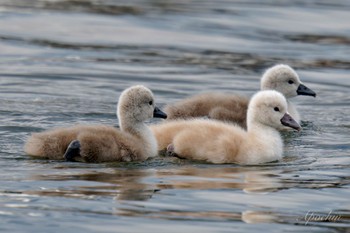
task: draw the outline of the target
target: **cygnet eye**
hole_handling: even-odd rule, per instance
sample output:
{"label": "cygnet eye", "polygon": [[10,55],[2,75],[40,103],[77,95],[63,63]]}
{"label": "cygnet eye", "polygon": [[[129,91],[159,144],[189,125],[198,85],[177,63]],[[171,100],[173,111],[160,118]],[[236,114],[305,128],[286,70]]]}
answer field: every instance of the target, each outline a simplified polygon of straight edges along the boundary
{"label": "cygnet eye", "polygon": [[290,84],[293,84],[295,82],[292,80],[288,80],[289,85]]}
{"label": "cygnet eye", "polygon": [[279,112],[280,111],[278,107],[274,107],[274,111]]}
{"label": "cygnet eye", "polygon": [[153,105],[153,101],[149,101],[149,105]]}

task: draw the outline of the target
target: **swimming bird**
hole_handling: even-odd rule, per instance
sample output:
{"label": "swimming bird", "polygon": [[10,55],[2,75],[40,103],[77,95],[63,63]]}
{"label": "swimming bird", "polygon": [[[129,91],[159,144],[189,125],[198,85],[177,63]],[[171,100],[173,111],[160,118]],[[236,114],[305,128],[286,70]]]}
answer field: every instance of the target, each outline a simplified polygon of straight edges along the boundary
{"label": "swimming bird", "polygon": [[159,124],[151,126],[151,129],[158,140],[158,151],[167,150],[167,154],[174,155],[181,158],[217,163],[259,164],[278,160],[282,157],[283,147],[283,142],[278,129],[281,125],[300,130],[300,126],[287,112],[288,106],[285,97],[279,92],[273,90],[259,91],[252,97],[248,107],[247,116],[247,131],[240,127],[240,126],[216,120],[195,118],[186,120],[181,119],[170,121],[165,121]]}
{"label": "swimming bird", "polygon": [[142,161],[157,155],[157,141],[151,131],[145,123],[145,121],[153,117],[166,118],[166,114],[157,107],[155,105],[153,93],[147,88],[141,85],[137,85],[124,90],[121,94],[118,102],[117,111],[117,116],[119,120],[120,130],[111,126],[99,125],[78,125],[66,128],[60,128],[32,134],[28,139],[24,148],[25,152],[31,156],[52,159],[86,162],[136,161]]}
{"label": "swimming bird", "polygon": [[[214,119],[233,122],[245,128],[246,126],[246,116],[249,100],[249,98],[235,94],[215,93],[203,93],[188,98],[171,105],[168,105],[164,108],[169,120],[178,119],[186,119],[196,117],[207,117]],[[301,82],[297,73],[289,65],[280,64],[272,67],[266,70],[261,79],[261,90],[275,90],[280,92],[287,98],[288,106],[288,111],[293,118],[300,124],[300,116],[294,104],[289,99],[299,95],[304,95],[316,97],[316,93],[307,87]]]}

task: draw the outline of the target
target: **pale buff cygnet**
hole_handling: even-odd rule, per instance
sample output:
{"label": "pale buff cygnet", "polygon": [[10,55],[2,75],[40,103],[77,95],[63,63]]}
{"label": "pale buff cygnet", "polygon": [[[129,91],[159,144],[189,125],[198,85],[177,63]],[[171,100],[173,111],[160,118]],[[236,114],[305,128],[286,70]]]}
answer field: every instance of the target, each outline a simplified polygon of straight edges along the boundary
{"label": "pale buff cygnet", "polygon": [[299,130],[301,129],[300,125],[288,114],[287,109],[288,108],[286,98],[280,93],[273,90],[261,91],[254,95],[249,103],[247,115],[247,131],[236,125],[216,120],[206,119],[197,119],[166,121],[160,124],[151,126],[151,128],[158,141],[158,149],[161,151],[167,149],[170,154],[174,153],[177,157],[195,160],[204,161],[214,163],[258,164],[278,160],[282,157],[283,147],[283,142],[277,129],[282,125],[290,127]]}
{"label": "pale buff cygnet", "polygon": [[52,159],[86,162],[136,161],[142,161],[157,155],[157,142],[152,132],[144,122],[153,117],[166,118],[166,114],[155,106],[153,94],[149,89],[141,85],[137,85],[124,90],[121,94],[118,102],[117,115],[119,120],[120,130],[110,126],[100,125],[81,125],[65,128],[60,128],[33,134],[29,137],[25,145],[25,152],[31,156]]}
{"label": "pale buff cygnet", "polygon": [[[214,119],[233,122],[245,128],[246,128],[246,116],[249,100],[249,98],[233,94],[215,93],[203,93],[186,99],[165,107],[165,111],[167,114],[169,120],[176,119],[184,119],[207,116],[212,119]],[[300,124],[300,116],[294,104],[289,101],[289,99],[298,95],[307,95],[316,97],[316,93],[307,87],[301,82],[297,73],[288,65],[278,64],[266,70],[261,79],[261,90],[275,90],[280,92],[287,98],[288,106],[288,111],[293,118]]]}

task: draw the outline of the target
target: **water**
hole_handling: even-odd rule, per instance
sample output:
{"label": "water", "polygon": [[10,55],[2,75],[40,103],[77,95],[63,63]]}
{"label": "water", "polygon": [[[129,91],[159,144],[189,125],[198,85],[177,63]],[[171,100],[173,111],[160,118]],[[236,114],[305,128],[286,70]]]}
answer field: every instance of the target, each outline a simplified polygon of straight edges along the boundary
{"label": "water", "polygon": [[[298,1],[178,1],[152,1],[36,0],[0,0],[0,7],[0,163],[0,232],[247,232],[282,232],[349,232],[350,222],[350,130],[349,90],[350,86],[350,30],[349,1],[302,0]],[[135,84],[145,84],[154,91],[160,108],[166,104],[203,91],[233,92],[251,96],[259,87],[259,77],[264,69],[276,63],[286,63],[296,68],[303,81],[318,94],[317,98],[296,97],[303,120],[303,132],[284,134],[285,148],[284,158],[279,162],[256,166],[218,165],[198,163],[172,158],[158,158],[141,163],[82,164],[32,159],[23,153],[23,144],[30,133],[77,123],[101,123],[118,126],[115,111],[117,98],[123,89]]]}

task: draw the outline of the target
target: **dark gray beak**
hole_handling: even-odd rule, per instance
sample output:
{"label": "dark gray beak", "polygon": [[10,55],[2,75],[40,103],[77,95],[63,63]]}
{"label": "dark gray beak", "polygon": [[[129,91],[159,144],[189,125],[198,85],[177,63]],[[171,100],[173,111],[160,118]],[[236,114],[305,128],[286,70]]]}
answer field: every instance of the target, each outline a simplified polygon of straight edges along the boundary
{"label": "dark gray beak", "polygon": [[304,85],[302,84],[301,83],[298,87],[297,92],[298,95],[303,95],[316,97],[316,93]]}
{"label": "dark gray beak", "polygon": [[285,113],[281,120],[280,120],[282,124],[283,125],[297,130],[298,131],[302,130],[301,129],[301,126],[287,113]]}
{"label": "dark gray beak", "polygon": [[153,117],[156,118],[161,118],[165,119],[167,118],[167,114],[162,111],[157,107],[154,108]]}

